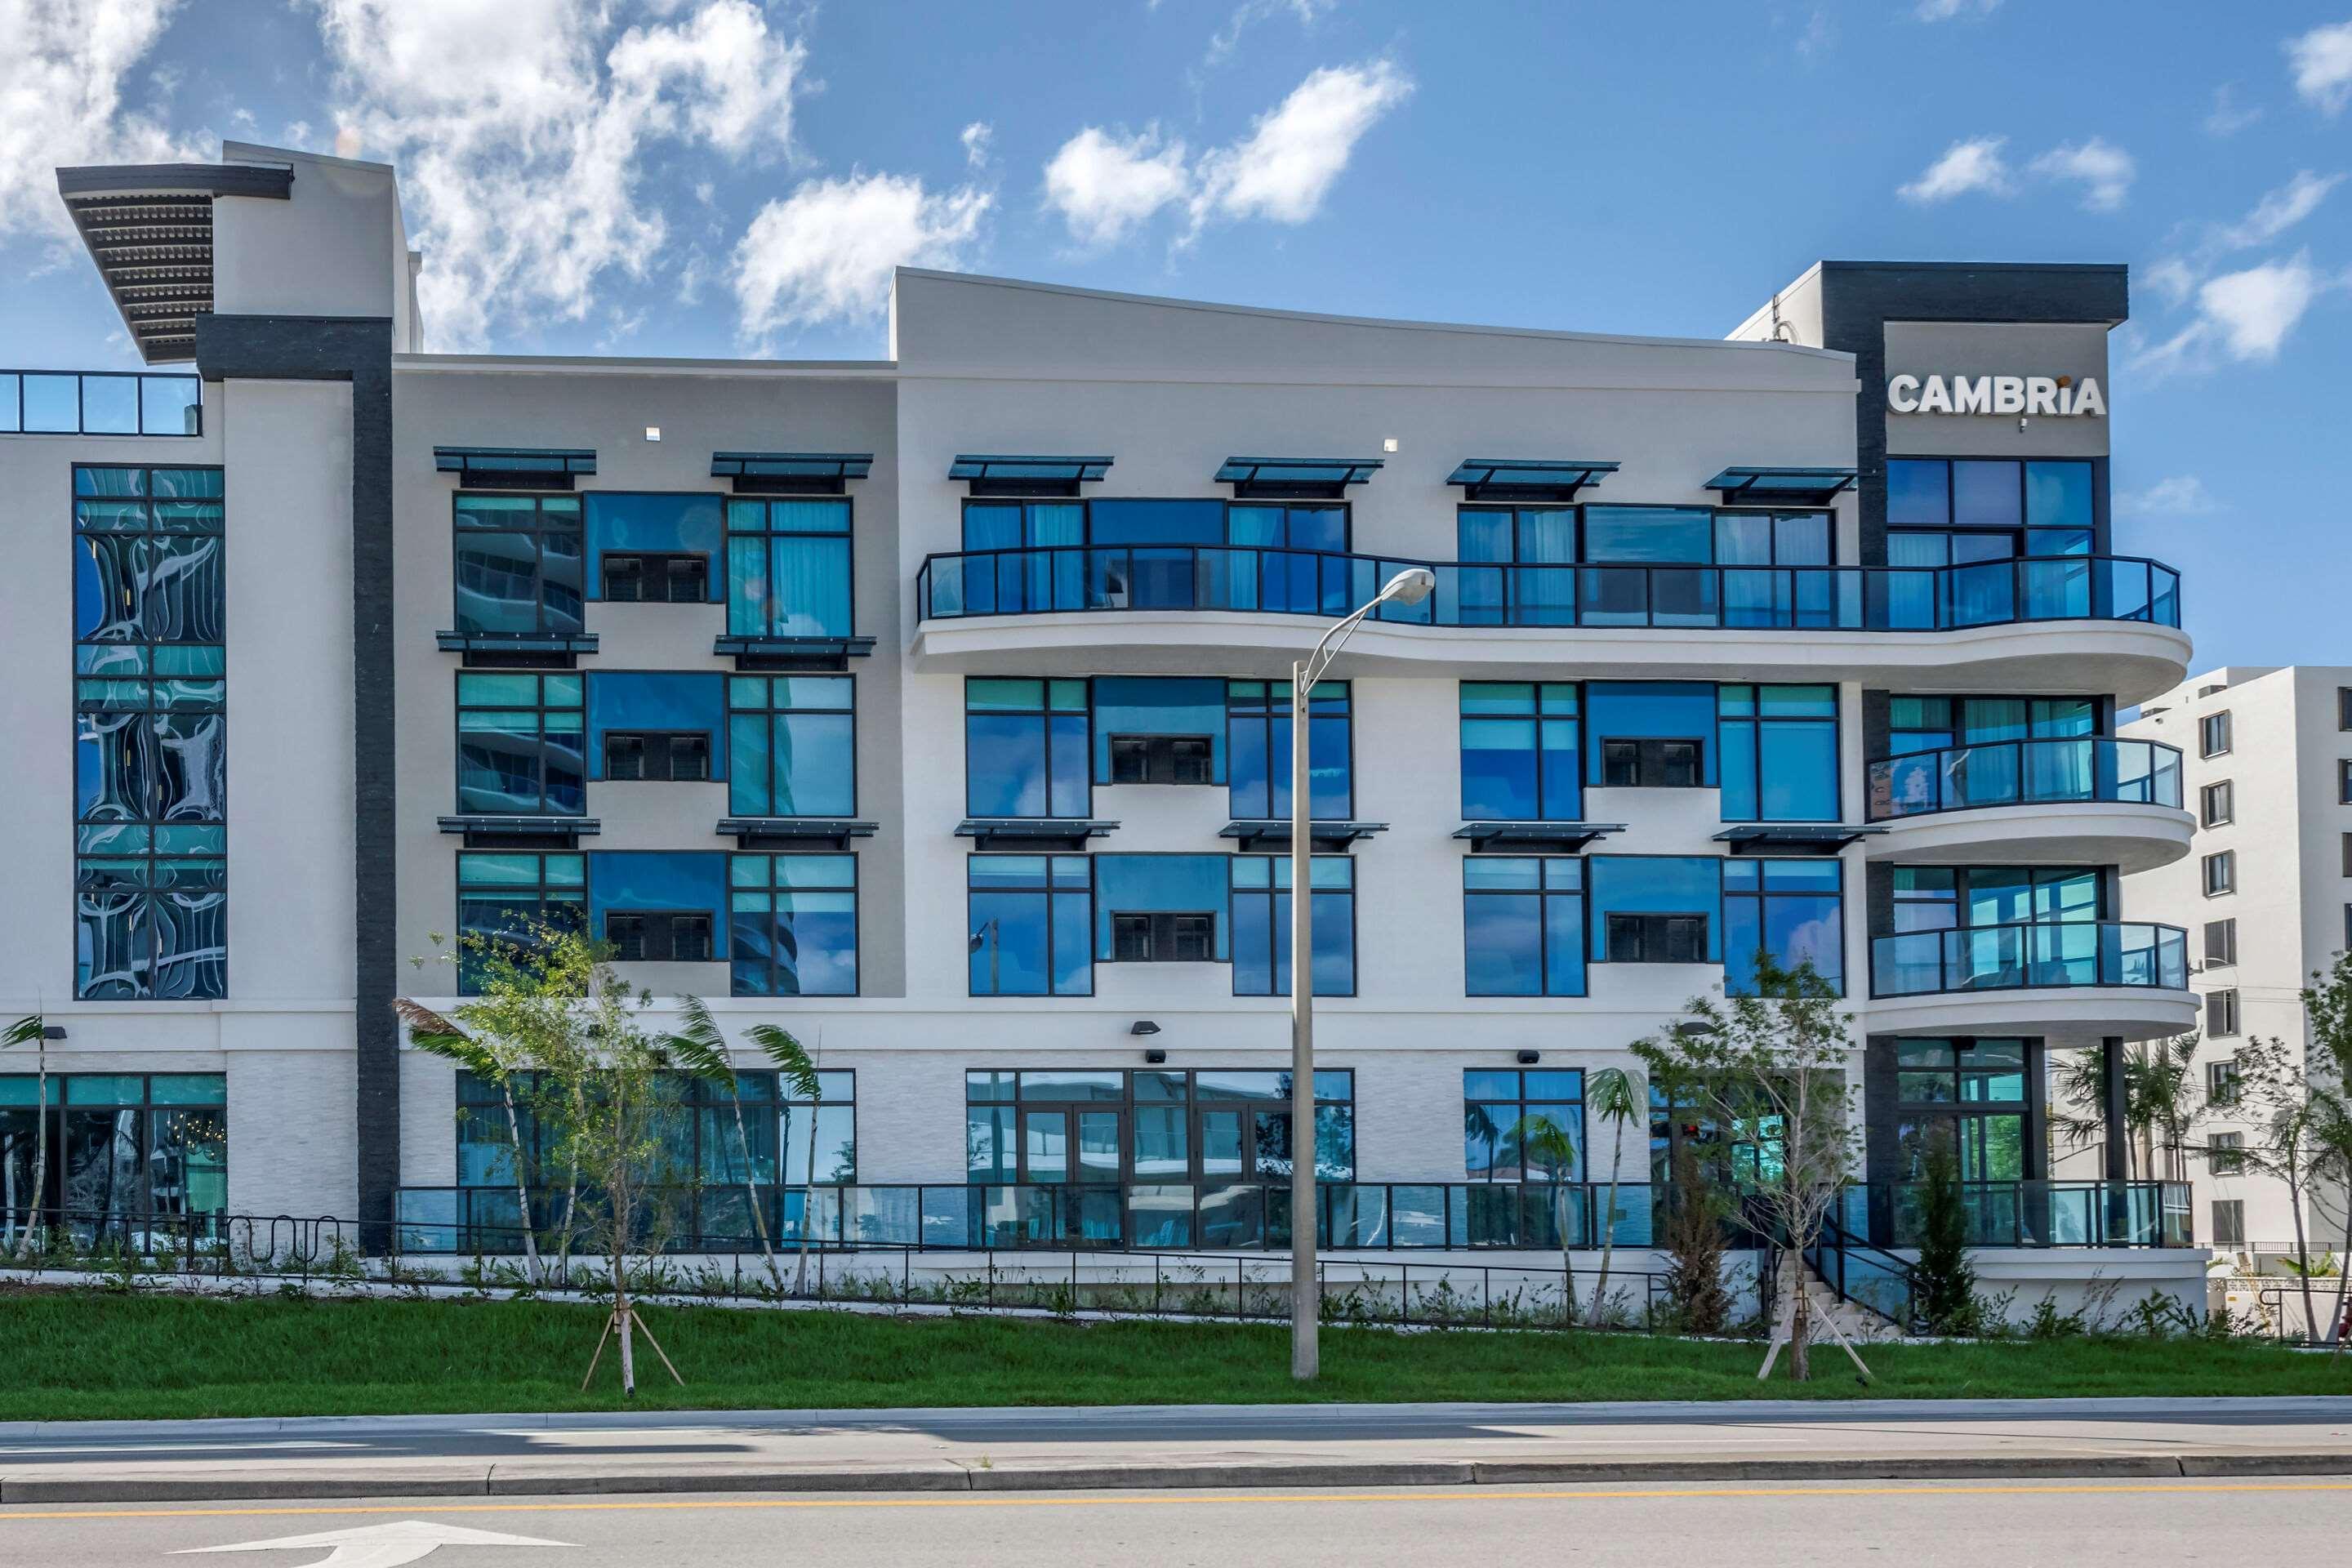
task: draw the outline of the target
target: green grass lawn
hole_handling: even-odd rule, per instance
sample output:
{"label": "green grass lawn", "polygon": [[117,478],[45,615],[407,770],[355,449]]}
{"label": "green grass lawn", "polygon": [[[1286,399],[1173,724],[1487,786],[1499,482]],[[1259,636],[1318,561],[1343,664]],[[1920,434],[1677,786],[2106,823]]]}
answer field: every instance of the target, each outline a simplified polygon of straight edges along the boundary
{"label": "green grass lawn", "polygon": [[[1839,1352],[1817,1349],[1815,1382],[1755,1381],[1761,1347],[1609,1333],[1326,1331],[1322,1381],[1304,1390],[1289,1381],[1285,1328],[1118,1321],[1087,1325],[981,1317],[900,1319],[827,1311],[750,1311],[701,1307],[652,1310],[646,1317],[688,1380],[680,1389],[640,1350],[640,1407],[723,1408],[1342,1401],[1685,1399],[2352,1394],[2352,1363],[2246,1342],[2072,1340],[1977,1345],[1881,1347],[1865,1352],[1878,1381],[1865,1392]],[[609,1409],[621,1404],[609,1352],[592,1393],[577,1387],[602,1322],[589,1304],[478,1300],[220,1300],[85,1291],[11,1291],[0,1295],[8,1376],[0,1382],[0,1419],[131,1418]]]}

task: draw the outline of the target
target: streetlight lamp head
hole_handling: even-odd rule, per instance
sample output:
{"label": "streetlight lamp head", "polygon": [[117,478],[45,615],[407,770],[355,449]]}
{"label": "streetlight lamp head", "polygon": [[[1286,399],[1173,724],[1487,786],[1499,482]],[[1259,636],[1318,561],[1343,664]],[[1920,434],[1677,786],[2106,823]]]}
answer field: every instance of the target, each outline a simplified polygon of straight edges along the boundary
{"label": "streetlight lamp head", "polygon": [[1707,1021],[1693,1019],[1678,1022],[1675,1026],[1675,1032],[1679,1036],[1685,1038],[1702,1037],[1714,1036],[1721,1032],[1719,1026]]}
{"label": "streetlight lamp head", "polygon": [[1378,596],[1382,601],[1393,601],[1407,605],[1419,604],[1433,591],[1436,582],[1433,573],[1425,567],[1412,567],[1400,572],[1392,576]]}

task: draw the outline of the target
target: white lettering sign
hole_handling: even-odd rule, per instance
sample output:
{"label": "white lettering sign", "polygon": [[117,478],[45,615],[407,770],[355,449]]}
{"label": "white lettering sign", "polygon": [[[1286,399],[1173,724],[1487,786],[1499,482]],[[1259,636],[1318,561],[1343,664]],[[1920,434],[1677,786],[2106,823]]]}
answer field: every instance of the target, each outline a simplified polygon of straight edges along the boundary
{"label": "white lettering sign", "polygon": [[1990,375],[1969,376],[1933,374],[1923,377],[1908,374],[1893,376],[1886,384],[1886,405],[1893,413],[1908,414],[2074,416],[2105,416],[2107,411],[2102,390],[2095,377]]}

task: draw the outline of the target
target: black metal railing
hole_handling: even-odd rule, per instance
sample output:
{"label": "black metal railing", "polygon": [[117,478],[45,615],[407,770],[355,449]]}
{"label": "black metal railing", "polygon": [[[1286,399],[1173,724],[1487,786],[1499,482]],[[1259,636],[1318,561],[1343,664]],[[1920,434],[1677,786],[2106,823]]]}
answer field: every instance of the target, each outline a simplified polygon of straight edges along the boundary
{"label": "black metal railing", "polygon": [[191,437],[202,435],[201,380],[196,374],[128,372],[61,372],[0,369],[0,434],[43,434]]}
{"label": "black metal railing", "polygon": [[1955,810],[2054,803],[2141,804],[2179,809],[2183,803],[2181,754],[2178,748],[2154,742],[2101,737],[2076,737],[1985,742],[1916,752],[1867,763],[1866,795],[1868,819],[1880,821]]}
{"label": "black metal railing", "polygon": [[2180,625],[2179,575],[2170,567],[2142,558],[2086,555],[2019,558],[1945,567],[1762,566],[1657,564],[1442,563],[1252,546],[1192,545],[1076,545],[934,553],[918,570],[918,617],[929,620],[1076,612],[1235,611],[1339,617],[1367,601],[1398,571],[1424,566],[1436,575],[1435,591],[1417,605],[1383,605],[1375,618],[1392,624],[1452,626],[1635,627],[1847,631],[1934,631],[2047,620],[2093,619]]}
{"label": "black metal railing", "polygon": [[[1969,1246],[2011,1247],[2187,1247],[2193,1245],[2191,1194],[2187,1183],[2161,1181],[1968,1181],[1958,1184]],[[1922,1227],[1924,1188],[1918,1184],[1881,1183],[1853,1190],[1848,1202],[1848,1226],[1899,1247],[1916,1247]]]}
{"label": "black metal railing", "polygon": [[2035,988],[2105,987],[2187,991],[2188,982],[2187,936],[2179,927],[2145,922],[2063,921],[1916,931],[1874,938],[1871,952],[1871,994],[1877,998]]}

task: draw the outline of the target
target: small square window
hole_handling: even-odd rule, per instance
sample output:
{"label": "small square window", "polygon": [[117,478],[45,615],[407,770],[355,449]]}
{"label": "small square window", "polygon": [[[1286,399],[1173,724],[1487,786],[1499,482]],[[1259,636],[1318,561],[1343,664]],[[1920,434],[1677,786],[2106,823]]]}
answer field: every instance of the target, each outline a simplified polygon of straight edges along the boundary
{"label": "small square window", "polygon": [[2339,804],[2352,804],[2352,759],[2340,759],[2338,763],[2338,795]]}
{"label": "small square window", "polygon": [[2231,1105],[2236,1103],[2239,1096],[2240,1077],[2238,1063],[2232,1058],[2208,1062],[2206,1068],[2206,1090],[2209,1102],[2215,1105]]}
{"label": "small square window", "polygon": [[2209,1037],[2231,1037],[2240,1034],[2239,1007],[2239,992],[2233,988],[2207,993],[2205,999],[2206,1032]]}
{"label": "small square window", "polygon": [[2214,1175],[2241,1174],[2244,1168],[2244,1134],[2241,1132],[2213,1132],[2209,1135],[2207,1144],[2210,1170]]}
{"label": "small square window", "polygon": [[2232,782],[2227,780],[2202,786],[2200,796],[2200,825],[2208,828],[2228,824],[2233,820],[2234,805]]}
{"label": "small square window", "polygon": [[2231,713],[2225,711],[2205,716],[2200,721],[2200,745],[2201,757],[2210,757],[2230,752],[2232,748]]}
{"label": "small square window", "polygon": [[2243,1247],[2246,1244],[2246,1237],[2242,1200],[2212,1200],[2210,1208],[2212,1226],[2210,1243],[2213,1247],[2227,1248]]}
{"label": "small square window", "polygon": [[2231,918],[2205,922],[2204,928],[2204,961],[2210,965],[2231,965],[2237,962],[2235,919]]}
{"label": "small square window", "polygon": [[2339,731],[2352,731],[2352,688],[2338,688],[2338,700]]}
{"label": "small square window", "polygon": [[1114,913],[1112,917],[1112,961],[1120,963],[1209,962],[1214,958],[1214,917],[1207,913]]}
{"label": "small square window", "polygon": [[1602,784],[1603,787],[1696,788],[1703,782],[1703,743],[1696,739],[1604,739],[1601,743]]}
{"label": "small square window", "polygon": [[[2209,898],[2235,891],[2234,851],[2222,851],[2204,856],[2201,864],[2203,891]],[[2352,875],[2352,836],[2347,836],[2347,875]]]}

